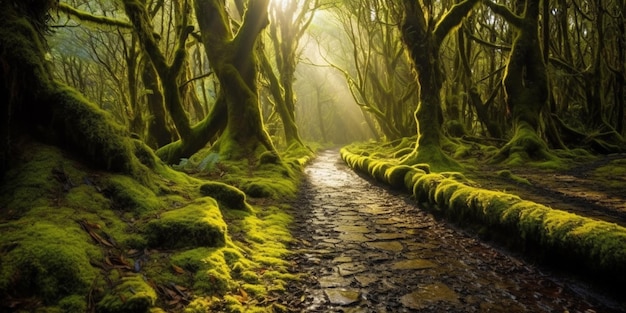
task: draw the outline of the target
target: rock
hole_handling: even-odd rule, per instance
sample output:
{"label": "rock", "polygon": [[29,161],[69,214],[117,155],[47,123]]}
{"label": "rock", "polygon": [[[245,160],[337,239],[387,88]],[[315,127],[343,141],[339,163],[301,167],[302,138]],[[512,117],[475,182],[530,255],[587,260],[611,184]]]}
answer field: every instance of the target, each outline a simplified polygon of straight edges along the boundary
{"label": "rock", "polygon": [[361,292],[355,289],[333,288],[329,288],[324,291],[329,300],[331,304],[341,305],[346,306],[358,302],[360,299]]}
{"label": "rock", "polygon": [[383,241],[381,242],[370,242],[366,243],[367,246],[371,248],[389,251],[394,252],[399,252],[403,250],[403,244],[397,241]]}
{"label": "rock", "polygon": [[368,233],[371,231],[365,226],[345,225],[334,228],[335,231],[343,233]]}
{"label": "rock", "polygon": [[345,287],[349,286],[352,282],[353,281],[351,278],[347,278],[340,276],[332,275],[334,276],[324,276],[319,278],[318,281],[320,285],[322,288],[337,287]]}
{"label": "rock", "polygon": [[370,241],[372,240],[366,237],[361,233],[344,233],[339,235],[339,239],[343,240],[344,241],[366,242]]}
{"label": "rock", "polygon": [[422,269],[433,268],[437,266],[436,264],[430,261],[422,259],[409,259],[411,260],[406,260],[395,262],[391,267],[392,269],[397,270],[415,270]]}
{"label": "rock", "polygon": [[342,276],[347,276],[363,272],[367,269],[366,268],[364,264],[356,262],[351,262],[353,263],[343,263],[339,265],[338,264],[339,274]]}
{"label": "rock", "polygon": [[457,293],[441,282],[436,283],[424,286],[413,292],[405,295],[401,299],[401,303],[406,307],[417,310],[422,309],[426,306],[441,301],[448,302],[454,304],[460,304]]}

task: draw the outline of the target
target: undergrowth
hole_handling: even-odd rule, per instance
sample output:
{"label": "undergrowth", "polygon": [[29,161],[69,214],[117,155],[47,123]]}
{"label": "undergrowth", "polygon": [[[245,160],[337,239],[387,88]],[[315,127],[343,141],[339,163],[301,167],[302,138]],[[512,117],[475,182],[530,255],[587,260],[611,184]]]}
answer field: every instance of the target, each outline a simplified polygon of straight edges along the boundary
{"label": "undergrowth", "polygon": [[168,311],[205,312],[209,311],[252,312],[285,311],[284,307],[276,301],[289,280],[298,278],[288,273],[285,257],[288,251],[286,245],[291,239],[288,229],[291,219],[283,200],[295,196],[302,167],[311,156],[310,152],[289,152],[279,160],[267,160],[252,165],[246,160],[239,163],[215,162],[209,172],[199,170],[186,174],[154,161],[153,169],[144,171],[141,180],[125,175],[93,170],[57,148],[32,142],[25,145],[16,165],[6,173],[0,186],[0,301],[2,310],[61,312],[161,312]]}

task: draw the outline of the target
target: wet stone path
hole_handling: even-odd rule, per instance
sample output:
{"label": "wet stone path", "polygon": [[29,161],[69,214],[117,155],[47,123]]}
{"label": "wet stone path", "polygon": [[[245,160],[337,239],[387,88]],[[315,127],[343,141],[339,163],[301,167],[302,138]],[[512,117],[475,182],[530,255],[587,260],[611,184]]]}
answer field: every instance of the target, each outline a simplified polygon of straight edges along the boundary
{"label": "wet stone path", "polygon": [[304,279],[289,286],[290,296],[284,301],[295,310],[306,312],[620,312],[620,308],[601,299],[580,284],[565,283],[544,274],[538,270],[463,233],[415,206],[407,197],[376,185],[352,172],[340,159],[337,150],[323,151],[306,170],[307,178],[303,185],[301,194],[294,206],[295,221],[293,231],[295,239],[291,248],[296,252],[292,255],[293,272],[305,275]]}

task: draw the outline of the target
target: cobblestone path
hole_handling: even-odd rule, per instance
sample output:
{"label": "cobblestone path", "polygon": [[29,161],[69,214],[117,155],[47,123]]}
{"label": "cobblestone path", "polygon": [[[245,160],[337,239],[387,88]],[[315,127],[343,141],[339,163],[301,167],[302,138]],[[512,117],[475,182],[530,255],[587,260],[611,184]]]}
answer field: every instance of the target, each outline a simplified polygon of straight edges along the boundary
{"label": "cobblestone path", "polygon": [[619,305],[602,298],[584,285],[555,278],[460,231],[415,206],[407,197],[376,185],[360,177],[344,165],[335,150],[320,152],[317,159],[306,169],[307,179],[302,188],[301,196],[294,206],[295,224],[293,231],[296,239],[292,247],[296,253],[292,256],[294,272],[305,274],[305,279],[290,286],[289,307],[306,312],[621,312]]}

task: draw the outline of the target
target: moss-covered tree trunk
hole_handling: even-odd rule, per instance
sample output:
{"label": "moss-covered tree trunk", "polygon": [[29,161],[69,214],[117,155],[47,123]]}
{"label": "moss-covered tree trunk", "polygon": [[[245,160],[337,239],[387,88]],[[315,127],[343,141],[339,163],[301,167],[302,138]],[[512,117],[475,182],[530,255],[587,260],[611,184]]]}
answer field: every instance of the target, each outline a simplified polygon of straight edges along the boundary
{"label": "moss-covered tree trunk", "polygon": [[[270,92],[274,101],[274,107],[282,122],[287,146],[295,143],[303,146],[302,140],[299,134],[295,119],[295,112],[290,112],[287,103],[287,93],[286,88],[281,88],[281,84],[279,79],[275,74],[267,57],[262,51],[259,56],[259,57],[264,75],[266,76],[269,82],[269,86]],[[293,91],[290,95],[293,96]],[[295,104],[294,106],[293,105],[295,111]]]}
{"label": "moss-covered tree trunk", "polygon": [[404,0],[405,11],[401,25],[402,38],[408,50],[417,74],[418,81],[420,88],[420,96],[415,115],[417,123],[417,141],[414,151],[403,160],[403,164],[429,163],[435,170],[453,168],[457,166],[456,162],[449,158],[442,150],[442,142],[443,138],[442,127],[441,91],[444,78],[440,63],[440,47],[445,38],[462,20],[471,10],[478,1],[474,0],[463,1],[453,7],[436,23],[432,20],[427,20],[428,14],[418,1]]}
{"label": "moss-covered tree trunk", "polygon": [[548,103],[548,85],[546,67],[543,57],[539,32],[539,24],[540,0],[526,0],[525,8],[522,16],[517,15],[507,7],[488,1],[484,2],[496,13],[500,15],[514,28],[516,32],[503,80],[508,108],[511,115],[514,129],[514,134],[508,143],[504,146],[496,157],[497,162],[510,158],[511,161],[520,162],[528,158],[540,160],[546,160],[551,157],[545,141],[538,134],[540,119],[540,113]]}
{"label": "moss-covered tree trunk", "polygon": [[224,117],[226,113],[224,98],[220,96],[212,111],[200,122],[192,127],[183,105],[183,99],[179,82],[179,78],[183,70],[187,56],[185,43],[189,35],[193,30],[192,26],[188,25],[187,19],[191,8],[187,6],[181,10],[182,16],[178,28],[178,41],[173,59],[169,63],[160,49],[153,33],[153,29],[150,17],[144,4],[133,0],[123,0],[126,13],[133,25],[135,31],[139,38],[145,53],[149,58],[158,76],[165,106],[180,137],[178,141],[170,143],[158,149],[156,154],[164,161],[170,163],[177,163],[182,158],[190,156],[202,148],[218,133],[225,128],[225,121]]}
{"label": "moss-covered tree trunk", "polygon": [[268,24],[268,6],[269,0],[256,0],[248,2],[248,6],[243,16],[243,22],[235,36],[232,31],[230,21],[223,1],[217,0],[195,0],[195,7],[202,38],[210,64],[220,82],[221,91],[223,95],[227,110],[227,126],[215,145],[223,157],[229,159],[240,159],[252,157],[264,149],[277,154],[270,138],[264,127],[259,105],[258,86],[258,62],[255,53],[256,41],[261,32]]}
{"label": "moss-covered tree trunk", "polygon": [[4,172],[11,161],[15,147],[25,136],[64,148],[99,168],[130,173],[138,173],[137,162],[133,155],[134,147],[126,131],[112,120],[109,115],[88,101],[72,88],[63,85],[53,79],[45,57],[48,49],[43,35],[46,31],[46,23],[49,17],[48,12],[53,1],[0,1],[0,80],[0,114],[2,129],[0,164],[0,173]]}
{"label": "moss-covered tree trunk", "polygon": [[150,146],[155,149],[165,146],[172,141],[175,130],[168,128],[167,119],[163,96],[159,85],[157,75],[150,61],[146,60],[142,65],[141,77],[146,90],[145,95],[146,99],[147,109],[150,115],[147,119],[147,130],[146,143]]}

